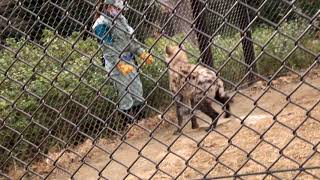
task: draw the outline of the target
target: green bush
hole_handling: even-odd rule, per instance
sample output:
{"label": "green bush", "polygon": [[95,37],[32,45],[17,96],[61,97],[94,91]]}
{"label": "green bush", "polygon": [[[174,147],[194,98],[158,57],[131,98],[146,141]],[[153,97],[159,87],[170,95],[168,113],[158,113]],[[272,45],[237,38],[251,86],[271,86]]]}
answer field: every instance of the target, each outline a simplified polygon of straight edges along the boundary
{"label": "green bush", "polygon": [[[7,39],[7,44],[10,50],[2,50],[0,53],[1,72],[4,74],[0,88],[0,96],[3,97],[0,101],[0,112],[4,126],[0,126],[0,142],[1,146],[13,152],[13,155],[23,160],[32,157],[37,151],[37,146],[41,146],[44,152],[53,145],[65,146],[64,144],[51,137],[54,136],[65,142],[69,141],[76,131],[76,126],[80,126],[80,130],[86,129],[80,121],[86,113],[85,108],[79,105],[88,106],[93,99],[95,94],[94,90],[80,82],[80,77],[82,77],[84,82],[95,88],[99,88],[104,83],[103,72],[90,64],[90,60],[73,49],[92,55],[99,48],[94,40],[80,41],[73,47],[72,46],[76,39],[77,34],[65,41],[56,37],[49,31],[45,31],[43,39],[43,44],[46,49],[40,48],[31,42],[24,39],[17,41],[11,39]],[[94,108],[99,103],[105,105],[107,110],[110,103],[96,101],[92,106]],[[110,99],[114,93],[106,91],[112,88],[106,86],[103,92],[108,92]],[[0,162],[4,162],[7,156],[1,156]],[[96,120],[91,117],[87,118],[92,121]],[[105,116],[98,115],[101,119]],[[72,100],[68,97],[72,94]],[[2,153],[5,150],[0,147]],[[52,136],[47,133],[50,131]],[[93,62],[98,60],[92,59]]]}
{"label": "green bush", "polygon": [[[13,155],[25,161],[36,154],[39,146],[44,153],[53,146],[62,147],[66,146],[65,141],[69,144],[78,143],[83,139],[85,135],[96,138],[100,130],[107,124],[108,128],[102,135],[112,135],[111,130],[121,130],[124,124],[115,113],[110,120],[106,121],[115,108],[112,102],[117,102],[117,94],[110,82],[106,82],[106,74],[101,64],[101,51],[96,55],[98,48],[98,44],[95,39],[79,40],[80,33],[75,33],[67,39],[63,39],[46,30],[42,39],[43,48],[25,39],[17,41],[13,39],[7,39],[7,49],[0,50],[0,69],[1,73],[0,96],[0,113],[2,118],[0,122],[0,147],[1,153],[6,154],[0,158],[1,163],[5,162],[8,157],[8,151],[12,151]],[[153,107],[159,109],[161,104],[153,98],[158,98],[165,103],[171,97],[159,88],[155,89],[155,81],[142,75],[143,82],[148,100]],[[156,62],[154,66],[145,66],[141,69],[145,74],[159,81],[159,85],[167,89],[167,76],[161,76],[165,66],[160,66],[161,62]],[[149,110],[149,114],[155,113]]]}
{"label": "green bush", "polygon": [[[71,116],[66,111],[71,108],[75,108],[68,96],[72,94],[75,100],[79,97],[88,97],[92,90],[85,88],[74,89],[79,85],[79,78],[90,65],[90,61],[71,49],[75,38],[70,37],[69,42],[56,38],[52,32],[46,31],[43,39],[43,44],[47,49],[40,48],[31,42],[24,39],[17,41],[13,39],[7,39],[6,41],[10,50],[1,50],[0,55],[1,71],[5,73],[0,88],[1,101],[0,105],[1,115],[4,118],[2,123],[6,126],[1,126],[0,134],[0,145],[13,152],[13,155],[23,160],[31,157],[36,153],[37,146],[43,146],[41,150],[46,151],[50,146],[46,140],[46,147],[42,144],[46,138],[50,138],[47,133],[51,131],[53,135],[66,142],[71,136],[74,130],[68,129],[69,126],[75,129],[69,122],[63,120],[63,116]],[[83,42],[79,42],[75,48],[87,53],[96,51],[97,47],[93,40]],[[87,82],[97,86],[103,82],[103,78],[91,68],[90,75],[86,77]],[[82,113],[79,107],[73,116]],[[7,156],[2,156],[0,160],[3,163]],[[63,112],[59,118],[59,110]],[[72,123],[77,124],[76,120]],[[66,107],[63,103],[67,103]]]}
{"label": "green bush", "polygon": [[[269,26],[264,25],[254,28],[252,36],[253,37],[255,54],[257,59],[256,65],[257,67],[257,73],[266,76],[270,76],[277,72],[283,63],[286,67],[282,72],[286,72],[289,68],[295,70],[308,67],[315,61],[315,56],[302,49],[307,49],[315,54],[319,53],[320,49],[320,41],[314,37],[315,30],[311,28],[308,32],[304,33],[308,26],[308,22],[300,19],[296,19],[288,22],[286,21],[282,23],[277,31]],[[215,68],[221,68],[221,76],[235,83],[242,79],[246,72],[245,66],[238,61],[244,62],[244,55],[239,33],[232,33],[227,35],[218,35],[212,39],[213,43],[212,50]],[[150,38],[146,40],[146,44],[151,47],[155,43],[157,44],[153,48],[153,53],[162,58],[164,58],[164,53],[165,45],[169,43],[174,44],[175,41],[180,42],[183,40],[184,36],[180,34],[173,37],[174,41],[173,41],[163,38],[158,41],[154,39]],[[184,43],[188,52],[194,56],[189,56],[193,64],[196,61],[199,56],[197,45],[189,41],[184,42]],[[227,64],[222,67],[225,62]]]}

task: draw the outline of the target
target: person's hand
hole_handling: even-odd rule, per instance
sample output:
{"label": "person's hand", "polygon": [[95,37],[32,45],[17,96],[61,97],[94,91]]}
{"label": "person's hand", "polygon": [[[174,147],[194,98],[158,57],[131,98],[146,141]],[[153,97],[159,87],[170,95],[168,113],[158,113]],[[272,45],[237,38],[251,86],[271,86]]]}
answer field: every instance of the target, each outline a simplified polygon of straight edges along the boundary
{"label": "person's hand", "polygon": [[134,68],[133,66],[123,62],[119,62],[117,66],[118,69],[122,74],[126,76],[130,73],[133,72]]}
{"label": "person's hand", "polygon": [[144,60],[145,58],[146,60],[146,64],[148,65],[152,64],[154,60],[153,59],[152,55],[146,52],[143,52],[140,56],[140,58]]}

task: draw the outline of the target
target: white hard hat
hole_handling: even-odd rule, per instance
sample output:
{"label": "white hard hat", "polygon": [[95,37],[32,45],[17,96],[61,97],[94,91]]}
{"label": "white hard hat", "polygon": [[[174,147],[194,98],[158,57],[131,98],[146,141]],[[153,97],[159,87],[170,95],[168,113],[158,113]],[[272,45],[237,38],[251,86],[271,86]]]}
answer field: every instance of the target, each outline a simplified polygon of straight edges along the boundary
{"label": "white hard hat", "polygon": [[124,7],[124,5],[123,0],[104,0],[105,5],[106,4],[109,4],[114,6],[120,9],[123,9]]}

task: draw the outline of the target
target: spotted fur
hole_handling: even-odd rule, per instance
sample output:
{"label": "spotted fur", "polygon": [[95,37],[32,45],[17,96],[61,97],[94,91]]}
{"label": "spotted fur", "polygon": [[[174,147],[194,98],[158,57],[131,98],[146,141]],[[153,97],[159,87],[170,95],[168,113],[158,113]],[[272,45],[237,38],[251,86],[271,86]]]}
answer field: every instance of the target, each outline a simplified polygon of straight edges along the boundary
{"label": "spotted fur", "polygon": [[[224,86],[222,81],[216,75],[212,70],[199,64],[197,65],[189,63],[188,60],[187,55],[184,51],[184,46],[181,50],[178,46],[167,46],[165,51],[167,55],[166,61],[169,65],[169,80],[170,90],[177,95],[176,107],[178,123],[180,128],[182,123],[183,118],[187,113],[190,114],[189,110],[183,112],[184,106],[180,102],[187,105],[191,105],[191,107],[201,111],[207,115],[212,118],[212,125],[206,130],[208,131],[211,129],[216,127],[217,123],[217,117],[219,113],[213,109],[213,98],[223,104],[225,104],[229,99],[224,90]],[[195,116],[192,116],[191,119],[192,124],[192,128],[194,129],[199,127]],[[227,102],[226,107],[227,111],[225,117],[230,117],[230,107]]]}

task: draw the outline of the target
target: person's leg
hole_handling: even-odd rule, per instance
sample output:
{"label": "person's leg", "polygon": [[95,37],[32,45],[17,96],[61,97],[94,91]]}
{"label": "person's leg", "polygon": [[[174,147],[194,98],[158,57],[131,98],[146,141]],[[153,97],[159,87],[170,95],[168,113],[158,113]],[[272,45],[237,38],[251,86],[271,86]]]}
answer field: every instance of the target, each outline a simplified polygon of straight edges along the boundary
{"label": "person's leg", "polygon": [[119,102],[117,105],[118,110],[115,116],[114,122],[116,125],[115,130],[124,131],[125,131],[127,124],[133,120],[127,115],[126,114],[134,104],[132,96],[126,91],[130,88],[127,88],[128,84],[129,86],[130,78],[127,76],[125,76],[120,73],[117,68],[114,68],[114,65],[110,62],[113,62],[112,59],[108,61],[106,56],[104,56],[105,66],[107,72],[113,71],[110,73],[111,79],[111,81],[116,89],[117,89]]}
{"label": "person's leg", "polygon": [[145,101],[143,97],[143,88],[141,80],[139,74],[137,77],[137,72],[133,72],[135,73],[130,73],[129,76],[130,80],[134,79],[132,83],[130,85],[128,89],[131,94],[133,94],[132,99],[133,97],[134,104],[132,105],[139,105],[143,103]]}
{"label": "person's leg", "polygon": [[143,90],[142,83],[139,76],[138,77],[134,77],[138,74],[136,73],[131,73],[130,76],[131,79],[135,78],[131,85],[130,84],[129,89],[130,93],[135,94],[131,96],[133,100],[133,105],[129,112],[131,115],[137,117],[134,119],[138,120],[141,119],[145,117],[145,111],[141,108],[143,108],[145,99],[143,97]]}
{"label": "person's leg", "polygon": [[[126,113],[131,115],[133,117],[137,116],[136,117],[136,119],[139,119],[144,118],[144,112],[140,111],[143,106],[144,101],[143,96],[143,90],[142,83],[139,76],[137,76],[137,72],[135,69],[135,71],[125,76],[118,72],[113,78],[120,82],[116,82],[115,84],[119,92],[119,96],[121,99],[119,103],[119,108]],[[121,113],[126,122],[130,124],[134,122],[134,120],[126,115],[122,113]],[[124,57],[127,58],[131,58],[129,57]]]}
{"label": "person's leg", "polygon": [[118,92],[119,102],[119,108],[122,110],[128,110],[133,106],[134,102],[134,101],[130,93],[128,93],[129,87],[129,79],[121,74],[120,74],[116,76],[111,77],[114,79],[114,83],[116,88]]}
{"label": "person's leg", "polygon": [[133,121],[127,114],[129,114],[130,110],[132,107],[134,103],[132,96],[127,92],[129,88],[126,87],[130,84],[129,83],[128,78],[122,75],[122,74],[112,75],[114,85],[116,88],[118,92],[118,98],[119,102],[118,107],[119,108],[118,115],[119,126],[120,126],[124,127],[122,129],[127,126],[127,124]]}

